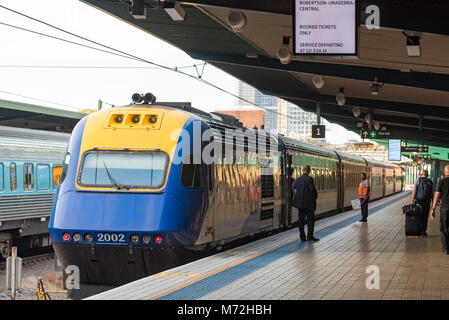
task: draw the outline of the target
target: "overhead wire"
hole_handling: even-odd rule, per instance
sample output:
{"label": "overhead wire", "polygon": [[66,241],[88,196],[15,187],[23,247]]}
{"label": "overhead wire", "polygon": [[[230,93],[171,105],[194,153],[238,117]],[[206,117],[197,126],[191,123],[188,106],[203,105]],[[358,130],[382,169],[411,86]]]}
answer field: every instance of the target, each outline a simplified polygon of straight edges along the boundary
{"label": "overhead wire", "polygon": [[[61,28],[49,23],[4,6],[0,4],[0,8],[4,9],[52,28],[83,40],[113,51],[113,52],[80,44],[75,42],[47,35],[32,31],[31,32],[52,38],[72,43],[108,53],[113,54],[118,53],[116,55],[142,62],[167,70],[175,72],[191,78],[210,86],[222,92],[232,96],[242,101],[271,113],[274,113],[280,116],[297,120],[295,117],[289,115],[283,114],[260,105],[230,92],[206,80],[199,76],[197,77],[188,73],[181,71],[176,67],[170,67],[145,59],[115,48],[87,38]],[[13,26],[19,29],[24,29],[24,28]],[[309,99],[304,101],[310,101]]]}
{"label": "overhead wire", "polygon": [[82,110],[83,108],[73,106],[56,102],[51,101],[37,98],[32,97],[15,93],[7,91],[1,90],[0,89],[0,93],[3,93],[11,95],[17,96],[28,99],[44,102],[62,106],[68,107],[79,110]]}

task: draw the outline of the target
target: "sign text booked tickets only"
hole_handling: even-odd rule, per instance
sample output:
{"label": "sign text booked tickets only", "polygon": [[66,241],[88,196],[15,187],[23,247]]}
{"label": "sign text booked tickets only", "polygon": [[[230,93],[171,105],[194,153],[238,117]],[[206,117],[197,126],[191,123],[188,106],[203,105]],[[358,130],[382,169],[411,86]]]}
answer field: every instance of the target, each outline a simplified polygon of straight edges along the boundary
{"label": "sign text booked tickets only", "polygon": [[295,0],[294,27],[294,50],[296,55],[357,55],[356,0]]}

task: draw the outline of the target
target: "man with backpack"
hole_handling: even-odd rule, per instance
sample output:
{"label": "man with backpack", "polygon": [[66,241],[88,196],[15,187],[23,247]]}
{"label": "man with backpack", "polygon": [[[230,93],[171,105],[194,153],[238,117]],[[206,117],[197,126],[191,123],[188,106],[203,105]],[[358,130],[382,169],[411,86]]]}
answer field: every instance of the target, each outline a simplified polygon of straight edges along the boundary
{"label": "man with backpack", "polygon": [[421,217],[420,222],[421,227],[421,231],[420,236],[427,236],[427,231],[426,233],[431,202],[434,195],[434,189],[432,181],[428,177],[429,174],[427,170],[423,170],[421,175],[415,182],[412,195],[412,202],[420,205],[422,209]]}

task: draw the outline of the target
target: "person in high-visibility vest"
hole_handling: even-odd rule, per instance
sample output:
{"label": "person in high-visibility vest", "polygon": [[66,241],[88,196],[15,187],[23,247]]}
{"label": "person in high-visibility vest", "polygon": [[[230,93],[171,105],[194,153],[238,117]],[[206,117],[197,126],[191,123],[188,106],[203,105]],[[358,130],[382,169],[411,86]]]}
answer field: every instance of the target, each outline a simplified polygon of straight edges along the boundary
{"label": "person in high-visibility vest", "polygon": [[363,172],[361,175],[361,182],[359,186],[359,196],[361,204],[361,209],[362,219],[358,221],[363,222],[367,222],[368,212],[368,205],[370,193],[370,184],[368,179],[366,173]]}

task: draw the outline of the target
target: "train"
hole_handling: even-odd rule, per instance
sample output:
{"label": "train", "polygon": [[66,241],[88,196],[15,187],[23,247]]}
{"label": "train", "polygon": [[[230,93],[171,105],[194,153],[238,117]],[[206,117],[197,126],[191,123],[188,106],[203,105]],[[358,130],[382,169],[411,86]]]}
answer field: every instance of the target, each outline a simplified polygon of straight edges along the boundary
{"label": "train", "polygon": [[4,259],[8,256],[13,245],[19,247],[19,253],[21,248],[50,247],[50,241],[48,233],[48,225],[56,191],[59,186],[60,178],[62,171],[62,165],[69,139],[70,134],[38,130],[0,126],[0,253]]}
{"label": "train", "polygon": [[292,191],[291,182],[301,174],[301,168],[306,164],[310,164],[318,193],[316,214],[320,217],[341,212],[349,208],[352,200],[357,198],[361,172],[367,172],[371,182],[371,200],[379,199],[404,190],[404,171],[397,165],[378,162],[316,146],[254,128],[244,128],[237,118],[217,113],[208,113],[187,105],[157,103],[152,99],[134,99],[131,104],[95,112],[82,119],[73,130],[63,165],[63,170],[49,224],[50,237],[57,257],[64,266],[78,266],[81,283],[117,286],[177,266],[231,246],[240,241],[294,227],[298,222],[297,210],[291,207]]}

